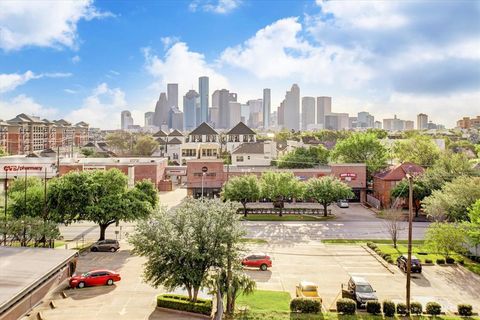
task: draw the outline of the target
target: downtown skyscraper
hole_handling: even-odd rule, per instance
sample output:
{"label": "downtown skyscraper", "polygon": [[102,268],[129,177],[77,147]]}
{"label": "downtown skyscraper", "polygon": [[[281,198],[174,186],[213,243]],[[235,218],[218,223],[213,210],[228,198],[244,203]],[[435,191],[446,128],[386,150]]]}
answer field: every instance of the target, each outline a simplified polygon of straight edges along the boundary
{"label": "downtown skyscraper", "polygon": [[271,91],[269,88],[265,88],[264,90],[263,88],[263,125],[264,129],[268,129],[270,127],[270,123],[271,103]]}
{"label": "downtown skyscraper", "polygon": [[199,77],[199,84],[200,106],[200,119],[197,119],[197,123],[208,122],[209,94],[209,78],[205,76],[201,76],[203,77]]}

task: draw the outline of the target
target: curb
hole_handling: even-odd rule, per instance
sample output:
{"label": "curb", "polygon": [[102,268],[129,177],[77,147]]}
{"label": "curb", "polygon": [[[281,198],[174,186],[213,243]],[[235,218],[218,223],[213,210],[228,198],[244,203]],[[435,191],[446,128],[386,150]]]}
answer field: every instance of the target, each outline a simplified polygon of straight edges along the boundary
{"label": "curb", "polygon": [[189,312],[185,311],[160,307],[157,306],[156,309],[167,312],[184,315],[191,316],[193,316],[204,319],[211,319],[211,317],[202,314]]}
{"label": "curb", "polygon": [[387,269],[391,274],[395,274],[394,273],[390,268],[389,263],[379,256],[372,250],[365,245],[361,245],[361,247],[365,250],[373,257],[379,262],[381,263],[383,267]]}

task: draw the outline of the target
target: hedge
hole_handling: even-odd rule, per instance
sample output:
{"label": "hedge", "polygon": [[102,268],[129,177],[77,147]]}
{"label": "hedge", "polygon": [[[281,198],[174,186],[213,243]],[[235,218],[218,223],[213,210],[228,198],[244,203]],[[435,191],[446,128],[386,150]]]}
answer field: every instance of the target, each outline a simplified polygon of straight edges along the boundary
{"label": "hedge", "polygon": [[426,309],[425,309],[427,314],[432,315],[437,315],[441,314],[441,305],[436,302],[428,302],[426,305]]}
{"label": "hedge", "polygon": [[354,300],[347,298],[344,298],[337,300],[336,304],[337,310],[337,312],[349,315],[351,315],[355,314],[356,310],[356,303]]}
{"label": "hedge", "polygon": [[398,314],[403,315],[405,315],[407,312],[407,307],[405,303],[398,303],[396,309]]}
{"label": "hedge", "polygon": [[410,312],[411,314],[415,314],[417,315],[422,314],[423,310],[423,307],[421,303],[419,302],[411,302],[410,307]]}
{"label": "hedge", "polygon": [[389,300],[384,300],[383,303],[382,307],[384,315],[387,317],[393,317],[395,314],[395,303]]}
{"label": "hedge", "polygon": [[425,259],[425,263],[429,264],[433,262],[431,259]]}
{"label": "hedge", "polygon": [[446,258],[446,263],[449,264],[453,264],[455,261],[455,259],[453,258],[450,257]]}
{"label": "hedge", "polygon": [[320,301],[311,299],[300,298],[296,298],[291,300],[290,305],[290,309],[292,312],[309,313],[317,313],[321,310],[321,305]]}
{"label": "hedge", "polygon": [[472,311],[472,305],[466,304],[458,304],[457,308],[459,316],[472,316],[473,312]]}
{"label": "hedge", "polygon": [[163,294],[158,296],[157,297],[157,306],[160,307],[201,314],[210,315],[212,310],[212,301],[204,299],[197,299],[197,302],[191,302],[188,297],[182,295],[168,294]]}
{"label": "hedge", "polygon": [[437,259],[436,262],[437,264],[441,265],[445,264],[445,259],[441,258],[442,259]]}
{"label": "hedge", "polygon": [[366,311],[371,314],[375,315],[381,313],[381,304],[377,301],[367,301],[366,306]]}

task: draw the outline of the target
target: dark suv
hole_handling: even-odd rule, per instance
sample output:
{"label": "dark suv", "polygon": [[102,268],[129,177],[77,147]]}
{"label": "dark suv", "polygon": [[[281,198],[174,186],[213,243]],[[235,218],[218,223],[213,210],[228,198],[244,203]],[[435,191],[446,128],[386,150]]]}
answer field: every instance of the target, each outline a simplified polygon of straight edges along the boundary
{"label": "dark suv", "polygon": [[116,240],[105,239],[107,240],[104,240],[98,241],[91,246],[90,250],[94,252],[102,251],[106,251],[115,252],[120,248],[119,242]]}
{"label": "dark suv", "polygon": [[342,283],[342,297],[347,298],[354,300],[357,304],[357,308],[365,307],[368,301],[378,301],[375,291],[366,279],[356,276],[351,276],[351,277],[347,285],[347,289],[345,291]]}
{"label": "dark suv", "polygon": [[[411,272],[416,272],[421,273],[422,271],[422,266],[420,260],[418,259],[413,255],[411,257]],[[407,265],[408,255],[404,254],[397,258],[397,266],[402,270],[407,273]]]}

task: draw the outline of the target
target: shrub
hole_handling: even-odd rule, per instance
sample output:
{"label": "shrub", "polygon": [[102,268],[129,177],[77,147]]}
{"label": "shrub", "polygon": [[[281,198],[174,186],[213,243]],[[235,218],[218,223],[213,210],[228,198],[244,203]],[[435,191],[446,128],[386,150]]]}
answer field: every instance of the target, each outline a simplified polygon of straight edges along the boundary
{"label": "shrub", "polygon": [[425,259],[425,263],[429,264],[433,262],[431,259]]}
{"label": "shrub", "polygon": [[190,312],[202,314],[206,315],[210,315],[212,310],[212,301],[204,299],[197,299],[197,302],[193,302],[189,301],[188,297],[180,295],[168,294],[164,294],[157,296],[157,306],[160,307]]}
{"label": "shrub", "polygon": [[367,242],[367,246],[372,249],[376,249],[377,247],[377,245],[375,243],[371,242]]}
{"label": "shrub", "polygon": [[460,258],[458,261],[458,262],[460,265],[464,265],[465,262],[463,258]]}
{"label": "shrub", "polygon": [[395,303],[389,300],[384,300],[383,303],[382,307],[384,315],[387,317],[393,317],[395,313]]}
{"label": "shrub", "polygon": [[391,259],[391,255],[390,254],[386,254],[384,255],[383,256],[384,260],[388,260]]}
{"label": "shrub", "polygon": [[436,302],[428,302],[426,305],[426,313],[430,315],[439,315],[441,312],[441,305]]}
{"label": "shrub", "polygon": [[453,264],[455,261],[455,259],[453,258],[450,257],[446,258],[446,263],[449,264]]}
{"label": "shrub", "polygon": [[442,259],[437,259],[436,262],[437,264],[441,265],[445,264],[445,259],[444,259],[440,258]]}
{"label": "shrub", "polygon": [[423,307],[421,303],[419,302],[411,302],[410,307],[410,312],[411,314],[415,314],[417,315],[422,314],[423,310]]}
{"label": "shrub", "polygon": [[291,300],[290,305],[290,309],[292,312],[309,313],[317,313],[321,310],[321,305],[320,301],[316,300],[301,298],[296,298]]}
{"label": "shrub", "polygon": [[472,316],[472,305],[466,304],[458,304],[457,308],[459,316]]}
{"label": "shrub", "polygon": [[407,312],[407,307],[405,303],[398,303],[396,309],[398,314],[403,315],[405,315]]}
{"label": "shrub", "polygon": [[381,311],[381,306],[379,302],[377,301],[367,301],[366,306],[366,310],[367,312],[375,315],[380,313]]}
{"label": "shrub", "polygon": [[354,300],[346,298],[342,298],[342,299],[337,300],[336,304],[337,308],[337,312],[345,314],[351,314],[349,315],[355,314],[356,310],[356,304]]}
{"label": "shrub", "polygon": [[394,262],[395,261],[391,258],[388,258],[387,261],[388,263],[393,264]]}

